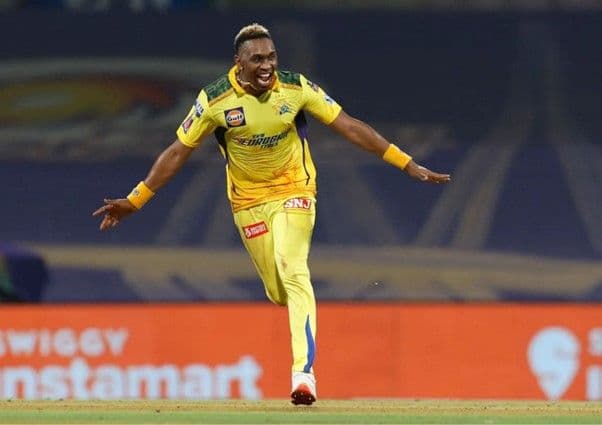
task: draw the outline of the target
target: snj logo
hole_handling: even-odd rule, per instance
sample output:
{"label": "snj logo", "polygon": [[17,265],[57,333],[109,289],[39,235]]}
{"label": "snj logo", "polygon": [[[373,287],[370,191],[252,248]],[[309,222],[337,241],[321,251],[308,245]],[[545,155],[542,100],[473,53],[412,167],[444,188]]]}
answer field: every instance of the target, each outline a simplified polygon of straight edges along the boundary
{"label": "snj logo", "polygon": [[285,201],[284,206],[285,209],[292,209],[290,208],[299,209],[303,209],[307,210],[311,209],[311,205],[312,203],[311,199],[303,198],[292,198]]}

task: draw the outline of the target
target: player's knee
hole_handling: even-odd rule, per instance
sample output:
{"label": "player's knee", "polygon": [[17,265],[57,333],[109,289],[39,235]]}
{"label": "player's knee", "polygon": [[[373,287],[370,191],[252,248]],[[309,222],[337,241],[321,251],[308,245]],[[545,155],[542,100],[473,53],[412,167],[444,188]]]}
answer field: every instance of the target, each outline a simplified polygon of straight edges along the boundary
{"label": "player's knee", "polygon": [[295,284],[303,284],[309,281],[309,272],[308,267],[304,264],[283,264],[283,261],[279,270],[280,277],[283,282]]}
{"label": "player's knee", "polygon": [[311,282],[309,277],[309,273],[305,270],[293,271],[292,269],[289,273],[285,273],[282,277],[284,285],[288,292],[292,290],[295,291],[301,291],[303,292],[312,291]]}

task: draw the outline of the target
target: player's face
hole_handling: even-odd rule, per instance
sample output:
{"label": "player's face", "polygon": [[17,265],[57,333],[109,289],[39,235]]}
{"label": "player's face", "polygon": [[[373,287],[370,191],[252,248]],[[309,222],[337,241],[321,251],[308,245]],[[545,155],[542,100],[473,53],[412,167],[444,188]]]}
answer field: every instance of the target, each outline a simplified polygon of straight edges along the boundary
{"label": "player's face", "polygon": [[263,92],[271,88],[275,80],[275,74],[277,67],[277,54],[272,40],[267,38],[259,38],[245,41],[240,47],[238,55],[235,55],[234,59],[240,70],[240,78],[244,81],[249,83],[256,92]]}

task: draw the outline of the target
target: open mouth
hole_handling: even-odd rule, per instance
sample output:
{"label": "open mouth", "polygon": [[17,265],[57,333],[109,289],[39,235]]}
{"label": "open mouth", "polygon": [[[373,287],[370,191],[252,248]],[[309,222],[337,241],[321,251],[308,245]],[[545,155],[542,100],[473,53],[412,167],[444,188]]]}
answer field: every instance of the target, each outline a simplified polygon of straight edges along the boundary
{"label": "open mouth", "polygon": [[268,87],[272,85],[274,77],[274,73],[272,72],[262,72],[258,74],[257,75],[257,81],[261,87]]}

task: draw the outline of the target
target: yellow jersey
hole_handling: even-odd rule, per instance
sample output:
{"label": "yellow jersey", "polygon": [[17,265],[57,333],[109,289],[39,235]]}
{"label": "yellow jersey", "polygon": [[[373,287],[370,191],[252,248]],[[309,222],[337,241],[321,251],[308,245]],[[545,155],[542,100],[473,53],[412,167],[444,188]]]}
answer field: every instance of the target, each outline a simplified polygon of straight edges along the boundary
{"label": "yellow jersey", "polygon": [[267,202],[292,196],[316,197],[316,170],[309,151],[305,110],[325,124],[333,123],[342,108],[317,85],[300,74],[286,71],[276,71],[276,80],[272,88],[259,96],[250,95],[237,83],[234,66],[228,73],[202,89],[189,113],[177,130],[177,136],[180,142],[195,149],[209,133],[214,133],[226,162],[227,191],[233,210],[237,211]]}

